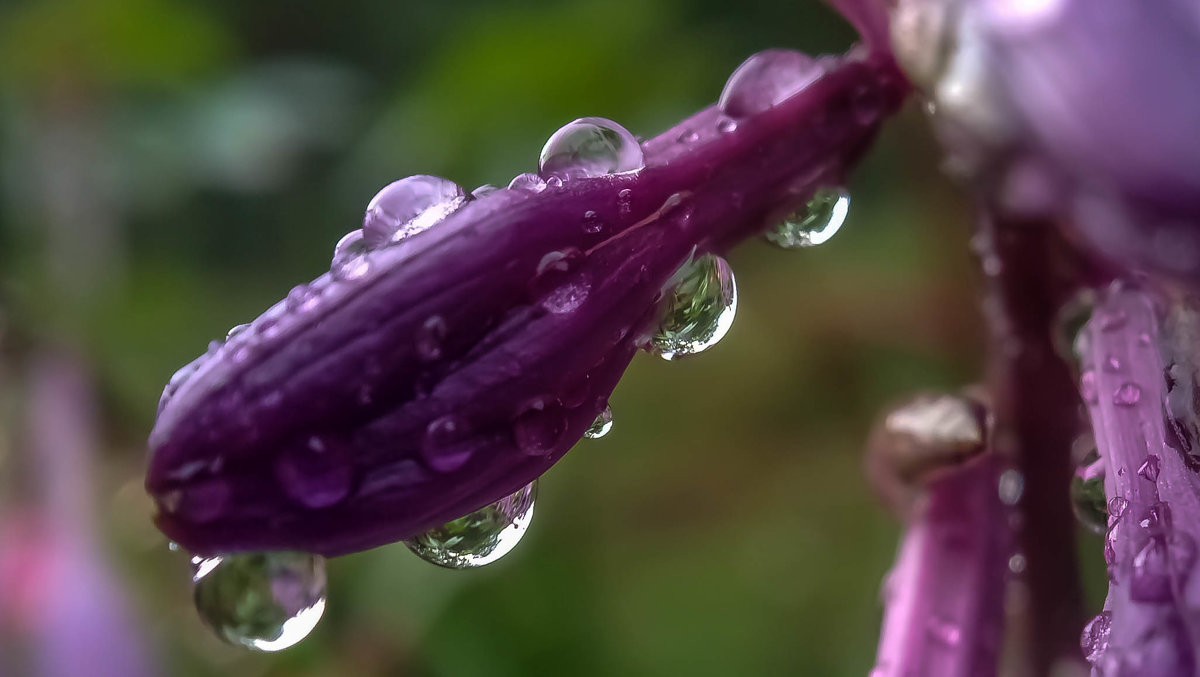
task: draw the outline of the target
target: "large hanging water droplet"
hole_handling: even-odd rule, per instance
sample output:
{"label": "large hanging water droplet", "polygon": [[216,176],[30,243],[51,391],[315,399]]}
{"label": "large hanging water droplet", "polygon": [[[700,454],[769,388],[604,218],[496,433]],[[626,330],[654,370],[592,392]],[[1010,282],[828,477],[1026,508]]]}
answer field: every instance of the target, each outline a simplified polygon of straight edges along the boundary
{"label": "large hanging water droplet", "polygon": [[718,105],[725,115],[735,118],[743,118],[765,111],[801,91],[822,75],[823,69],[814,59],[797,51],[778,49],[771,49],[752,55],[733,72],[722,91]]}
{"label": "large hanging water droplet", "polygon": [[634,136],[619,124],[603,118],[589,117],[576,120],[562,127],[549,138],[540,154],[539,171],[542,176],[593,177],[640,170],[644,165],[644,157],[640,145]]}
{"label": "large hanging water droplet", "polygon": [[260,651],[273,652],[295,645],[310,633],[322,616],[326,600],[325,560],[320,556],[294,552],[254,552],[231,554],[195,560],[194,601],[200,617],[223,640]]}
{"label": "large hanging water droplet", "polygon": [[666,295],[661,324],[651,342],[653,351],[665,360],[673,360],[704,351],[719,342],[731,327],[736,311],[737,300],[735,280],[731,269],[724,259],[710,254],[684,264],[674,276],[674,286]]}
{"label": "large hanging water droplet", "polygon": [[1105,473],[1104,462],[1096,449],[1092,448],[1081,460],[1077,466],[1070,485],[1070,494],[1073,511],[1081,524],[1095,533],[1104,533],[1108,521],[1107,504],[1104,485]]}
{"label": "large hanging water droplet", "polygon": [[406,545],[421,558],[440,566],[456,569],[474,568],[489,564],[499,559],[512,550],[525,534],[533,515],[537,489],[536,480],[510,495],[460,518],[449,522],[406,541]]}
{"label": "large hanging water droplet", "polygon": [[608,434],[613,426],[613,414],[610,406],[606,405],[588,429],[584,433],[584,437],[591,439],[598,439]]}
{"label": "large hanging water droplet", "polygon": [[784,218],[775,228],[766,232],[765,236],[767,240],[781,247],[790,249],[815,246],[825,243],[835,235],[843,224],[848,213],[850,198],[848,193],[843,189],[820,188],[816,191],[805,207]]}
{"label": "large hanging water droplet", "polygon": [[391,183],[374,196],[368,204],[362,227],[363,239],[368,247],[378,247],[404,238],[427,229],[448,215],[464,202],[464,191],[460,186],[443,178],[427,175],[414,175]]}

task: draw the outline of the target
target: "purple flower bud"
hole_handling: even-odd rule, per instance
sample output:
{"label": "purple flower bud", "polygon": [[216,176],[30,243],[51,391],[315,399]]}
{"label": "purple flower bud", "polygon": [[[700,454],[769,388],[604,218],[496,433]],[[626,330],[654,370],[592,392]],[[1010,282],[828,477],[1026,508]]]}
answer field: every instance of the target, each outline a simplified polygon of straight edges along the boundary
{"label": "purple flower bud", "polygon": [[[807,57],[795,56],[780,67],[740,72],[721,100],[756,102],[735,119],[711,106],[641,145],[617,124],[591,117],[574,122],[553,136],[542,156],[542,175],[519,176],[508,188],[465,196],[454,184],[431,177],[414,177],[391,185],[371,203],[361,247],[351,242],[335,258],[334,271],[298,288],[170,385],[152,434],[147,486],[160,508],[159,525],[169,537],[195,552],[298,549],[332,556],[404,539],[512,493],[542,474],[592,426],[637,348],[649,346],[660,316],[659,304],[680,265],[728,248],[801,206],[821,187],[838,185],[869,144],[882,117],[896,109],[907,88],[887,53],[878,50],[827,61],[814,77]],[[438,212],[428,219],[417,203]]]}
{"label": "purple flower bud", "polygon": [[[1109,501],[1105,553],[1111,584],[1104,614],[1086,628],[1080,644],[1097,673],[1110,677],[1193,674],[1197,664],[1196,646],[1200,646],[1200,576],[1195,575],[1200,528],[1200,482],[1190,450],[1197,421],[1194,395],[1197,381],[1195,335],[1199,319],[1194,308],[1174,299],[1162,318],[1163,304],[1146,292],[1116,286],[1103,297],[1088,328],[1084,378],[1091,384],[1086,399],[1100,453],[1107,465],[1105,481]],[[1102,623],[1104,633],[1096,633],[1096,623]]]}

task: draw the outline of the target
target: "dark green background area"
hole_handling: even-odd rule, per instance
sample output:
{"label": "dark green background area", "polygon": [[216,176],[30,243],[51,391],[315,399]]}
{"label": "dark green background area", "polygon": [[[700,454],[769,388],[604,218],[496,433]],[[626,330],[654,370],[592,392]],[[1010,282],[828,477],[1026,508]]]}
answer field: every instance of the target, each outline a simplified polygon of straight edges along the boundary
{"label": "dark green background area", "polygon": [[[6,359],[15,362],[33,345],[63,341],[84,354],[99,383],[105,435],[95,480],[102,539],[170,676],[393,676],[642,675],[865,675],[872,663],[879,620],[878,588],[893,555],[898,530],[873,500],[861,474],[861,452],[867,428],[882,403],[918,388],[956,388],[977,378],[980,340],[975,278],[968,252],[969,216],[960,193],[938,172],[939,154],[922,118],[911,108],[890,124],[852,182],[850,219],[832,242],[812,251],[782,251],[752,240],[729,256],[740,289],[738,317],[724,342],[701,356],[674,363],[639,356],[612,399],[616,425],[606,439],[583,442],[543,478],[535,517],[524,543],[498,564],[473,573],[437,570],[396,545],[332,561],[327,616],[308,642],[280,655],[255,656],[218,643],[190,609],[186,562],[169,552],[149,521],[151,506],[139,487],[145,442],[161,387],[177,367],[327,266],[334,242],[359,223],[366,201],[387,182],[414,173],[439,174],[470,187],[534,169],[541,144],[558,126],[582,115],[606,116],[647,137],[716,99],[728,74],[749,54],[768,47],[840,52],[854,35],[817,0],[504,2],[75,0],[7,1],[0,4],[0,310]],[[81,175],[88,211],[63,221],[50,206],[72,195],[48,191],[36,168],[53,159],[51,175]],[[0,445],[0,492],[19,497],[23,464],[18,445]],[[80,153],[53,156],[55,134],[74,133]]]}

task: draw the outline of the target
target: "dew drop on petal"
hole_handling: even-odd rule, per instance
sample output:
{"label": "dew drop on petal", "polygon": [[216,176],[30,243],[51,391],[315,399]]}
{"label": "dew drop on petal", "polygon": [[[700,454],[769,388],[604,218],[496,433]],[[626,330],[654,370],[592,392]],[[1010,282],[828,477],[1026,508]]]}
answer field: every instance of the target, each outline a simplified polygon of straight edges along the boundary
{"label": "dew drop on petal", "polygon": [[453,182],[439,177],[427,175],[414,175],[391,183],[374,196],[368,205],[363,222],[363,239],[368,247],[379,247],[422,231],[435,224],[460,206],[464,200],[464,190]]}
{"label": "dew drop on petal", "polygon": [[474,450],[474,445],[470,439],[471,431],[469,423],[462,417],[454,414],[449,414],[433,420],[428,425],[422,442],[421,451],[423,457],[430,467],[439,472],[452,472],[459,469],[469,461]]}
{"label": "dew drop on petal", "polygon": [[567,424],[565,411],[559,400],[538,399],[528,406],[513,420],[513,435],[518,448],[525,454],[532,456],[545,456],[551,454],[562,440]]}
{"label": "dew drop on petal", "polygon": [[276,460],[274,468],[276,478],[287,496],[301,505],[313,509],[325,508],[337,504],[348,496],[353,478],[352,465],[343,446],[333,441],[317,436],[311,436],[302,443],[291,445],[282,451]]}
{"label": "dew drop on petal", "polygon": [[508,187],[511,190],[534,193],[540,193],[546,189],[546,183],[537,173],[523,173],[513,178]]}
{"label": "dew drop on petal", "polygon": [[928,621],[927,629],[933,638],[947,646],[957,646],[961,639],[961,628],[954,622],[934,617]]}
{"label": "dew drop on petal", "polygon": [[496,561],[512,550],[525,534],[533,515],[537,489],[536,479],[513,494],[462,517],[444,524],[405,541],[410,550],[425,560],[445,568],[460,569],[480,567]]}
{"label": "dew drop on petal", "polygon": [[248,552],[195,560],[194,601],[200,617],[221,639],[259,651],[272,652],[288,648],[303,640],[314,628],[322,616],[326,600],[325,560],[320,556],[295,552]]}
{"label": "dew drop on petal", "polygon": [[825,243],[835,235],[843,224],[848,213],[850,198],[848,193],[843,189],[822,188],[816,191],[805,207],[789,215],[773,228],[765,233],[766,239],[772,243],[786,249],[810,247]]}
{"label": "dew drop on petal", "polygon": [[233,327],[227,332],[226,339],[227,342],[243,332],[251,325],[247,324],[240,324]]}
{"label": "dew drop on petal", "polygon": [[546,177],[575,177],[586,178],[636,171],[644,168],[644,159],[641,147],[635,137],[622,126],[613,121],[597,117],[579,118],[563,126],[548,139],[540,154],[539,173]]}
{"label": "dew drop on petal", "polygon": [[1113,395],[1113,403],[1118,406],[1127,407],[1131,407],[1137,404],[1141,397],[1141,388],[1136,383],[1130,382],[1125,382],[1118,387]]}
{"label": "dew drop on petal", "polygon": [[1104,611],[1091,619],[1084,627],[1080,639],[1080,646],[1088,662],[1094,664],[1100,660],[1108,646],[1112,619],[1112,614],[1108,611]]}
{"label": "dew drop on petal", "polygon": [[598,439],[603,437],[609,433],[613,425],[613,414],[610,406],[606,405],[588,429],[584,433],[584,437],[591,439]]}
{"label": "dew drop on petal", "polygon": [[724,114],[733,118],[743,118],[765,111],[796,94],[821,76],[823,69],[817,61],[805,54],[793,50],[771,49],[754,54],[739,66],[729,78],[720,96],[718,106]]}
{"label": "dew drop on petal", "polygon": [[1080,383],[1079,388],[1080,394],[1084,401],[1089,404],[1094,404],[1098,403],[1098,388],[1094,371],[1087,369],[1080,377]]}
{"label": "dew drop on petal", "polygon": [[1070,485],[1070,494],[1073,511],[1081,524],[1095,533],[1103,533],[1107,526],[1107,502],[1104,485],[1105,475],[1105,464],[1094,447],[1084,457],[1077,466]]}
{"label": "dew drop on petal", "polygon": [[723,258],[709,254],[684,264],[675,274],[672,287],[665,294],[660,325],[651,340],[651,351],[669,361],[704,351],[719,342],[731,327],[736,311],[737,300],[736,285],[731,268]]}
{"label": "dew drop on petal", "polygon": [[364,239],[363,230],[354,230],[343,236],[335,246],[334,253],[331,264],[331,274],[335,279],[344,280],[352,280],[362,278],[369,270],[370,264],[367,255],[369,249]]}
{"label": "dew drop on petal", "polygon": [[1108,515],[1118,520],[1124,516],[1128,508],[1129,504],[1128,499],[1119,496],[1109,499],[1107,506]]}
{"label": "dew drop on petal", "polygon": [[723,134],[731,133],[737,130],[738,126],[737,122],[735,120],[728,118],[724,118],[717,123],[717,130]]}
{"label": "dew drop on petal", "polygon": [[425,320],[417,330],[414,339],[414,348],[419,359],[428,362],[441,359],[443,351],[443,345],[447,332],[447,326],[444,319],[437,315],[432,315]]}
{"label": "dew drop on petal", "polygon": [[1146,458],[1137,471],[1138,475],[1151,482],[1156,482],[1158,478],[1160,470],[1160,458],[1156,455],[1150,453]]}

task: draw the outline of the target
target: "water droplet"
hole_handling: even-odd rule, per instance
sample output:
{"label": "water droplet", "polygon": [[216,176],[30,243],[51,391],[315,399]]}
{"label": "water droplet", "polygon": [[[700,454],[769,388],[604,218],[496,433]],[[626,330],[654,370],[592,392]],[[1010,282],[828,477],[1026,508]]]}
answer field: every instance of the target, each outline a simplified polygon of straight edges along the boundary
{"label": "water droplet", "polygon": [[335,279],[344,280],[351,280],[358,279],[366,275],[369,270],[370,264],[367,255],[369,249],[364,239],[363,230],[355,230],[343,236],[335,246],[333,258],[331,264],[331,273]]}
{"label": "water droplet", "polygon": [[718,131],[722,133],[733,133],[738,127],[737,122],[729,118],[724,118],[718,122],[717,127]]}
{"label": "water droplet", "polygon": [[690,144],[696,142],[699,138],[699,134],[694,130],[688,130],[682,131],[677,138],[678,142],[685,144]]}
{"label": "water droplet", "polygon": [[609,433],[613,425],[613,414],[610,406],[606,405],[588,429],[584,432],[584,437],[591,439],[598,439],[603,437]]}
{"label": "water droplet", "polygon": [[563,314],[572,312],[579,308],[586,300],[590,291],[590,285],[586,282],[577,282],[562,285],[552,290],[542,301],[542,307],[554,314]]}
{"label": "water droplet", "polygon": [[464,202],[464,194],[462,188],[453,182],[439,177],[426,175],[414,175],[391,183],[374,196],[368,204],[362,227],[363,239],[368,247],[377,247],[397,241],[426,229],[444,218]]}
{"label": "water droplet", "polygon": [[1107,505],[1104,486],[1105,472],[1105,463],[1094,448],[1078,463],[1070,485],[1070,494],[1073,511],[1081,524],[1095,533],[1103,533],[1107,526]]}
{"label": "water droplet", "polygon": [[474,445],[471,439],[471,430],[467,421],[461,416],[450,414],[435,419],[428,424],[421,448],[422,455],[431,468],[439,472],[452,472],[461,468],[469,461],[474,450]]}
{"label": "water droplet", "polygon": [[674,287],[665,294],[661,324],[652,340],[652,351],[668,361],[704,351],[719,342],[732,325],[737,306],[736,285],[732,271],[724,259],[710,254],[683,264],[673,278]]}
{"label": "water droplet", "polygon": [[1156,482],[1160,471],[1160,460],[1157,455],[1149,454],[1136,472],[1150,482]]}
{"label": "water droplet", "polygon": [[1111,627],[1112,615],[1110,611],[1104,611],[1093,618],[1085,625],[1080,638],[1080,646],[1088,662],[1094,664],[1100,660],[1108,646]]}
{"label": "water droplet", "polygon": [[1119,520],[1125,515],[1129,505],[1128,499],[1121,497],[1114,497],[1108,500],[1107,509],[1108,514],[1114,519]]}
{"label": "water droplet", "polygon": [[496,192],[500,189],[490,184],[485,184],[476,188],[471,192],[471,196],[476,199],[481,198]]}
{"label": "water droplet", "polygon": [[1110,373],[1119,373],[1121,370],[1122,364],[1119,358],[1114,355],[1110,355],[1105,359],[1104,366],[1105,370]]}
{"label": "water droplet", "polygon": [[961,638],[961,630],[958,625],[953,622],[934,617],[929,620],[927,628],[931,636],[940,642],[948,646],[957,646]]}
{"label": "water droplet", "polygon": [[427,362],[441,359],[443,350],[443,342],[447,333],[447,326],[442,316],[434,315],[426,319],[417,330],[414,339],[414,348],[419,359]]}
{"label": "water droplet", "polygon": [[724,114],[734,118],[743,118],[765,111],[796,94],[820,77],[823,71],[819,63],[805,54],[793,50],[771,49],[752,55],[733,72],[721,93],[718,105]]}
{"label": "water droplet", "polygon": [[1143,602],[1166,602],[1171,600],[1173,579],[1165,543],[1156,538],[1150,538],[1134,557],[1129,584],[1130,599]]}
{"label": "water droplet", "polygon": [[546,183],[537,173],[524,173],[515,177],[510,183],[508,188],[512,190],[535,193],[539,193],[546,189]]}
{"label": "water droplet", "polygon": [[539,172],[542,176],[593,177],[640,170],[644,165],[642,149],[633,135],[620,125],[604,118],[590,117],[575,120],[562,127],[549,138],[541,151],[539,163]]}
{"label": "water droplet", "polygon": [[584,213],[583,220],[583,229],[585,233],[594,234],[599,233],[603,228],[604,224],[598,213],[592,210],[589,210]]}
{"label": "water droplet", "polygon": [[1142,347],[1146,347],[1150,346],[1152,341],[1150,335],[1144,332],[1138,335],[1137,344]]}
{"label": "water droplet", "polygon": [[1098,403],[1098,390],[1096,382],[1096,374],[1091,370],[1087,370],[1081,375],[1079,389],[1081,396],[1086,403],[1090,404],[1094,404]]}
{"label": "water droplet", "polygon": [[1078,292],[1059,309],[1055,319],[1053,340],[1056,351],[1063,360],[1071,365],[1079,365],[1086,350],[1087,334],[1085,330],[1094,311],[1095,303],[1095,294],[1089,289],[1083,289]]}
{"label": "water droplet", "polygon": [[567,423],[564,408],[557,400],[537,399],[516,417],[513,423],[514,438],[519,449],[524,453],[531,456],[545,456],[551,454],[562,440]]}
{"label": "water droplet", "polygon": [[816,191],[805,207],[784,218],[776,227],[765,233],[766,240],[786,249],[809,247],[823,244],[833,237],[842,226],[847,215],[850,201],[849,195],[844,189],[835,189],[821,188]]}
{"label": "water droplet", "polygon": [[252,552],[218,556],[197,561],[194,579],[194,601],[200,617],[223,640],[260,651],[273,652],[291,647],[306,637],[320,620],[325,607],[326,580],[324,559],[316,555],[292,552]]}
{"label": "water droplet", "polygon": [[546,182],[548,188],[557,190],[563,186],[563,180],[558,176],[551,176]]}
{"label": "water droplet", "polygon": [[240,324],[233,327],[228,331],[225,339],[227,342],[247,329],[251,325],[247,324]]}
{"label": "water droplet", "polygon": [[1099,325],[1102,331],[1109,332],[1120,330],[1128,323],[1128,316],[1125,310],[1119,308],[1118,310],[1101,314],[1099,318]]}
{"label": "water droplet", "polygon": [[1027,566],[1025,555],[1017,553],[1010,556],[1008,564],[1009,570],[1014,574],[1020,574],[1024,572]]}
{"label": "water droplet", "polygon": [[290,291],[286,299],[286,305],[289,310],[297,312],[308,312],[315,308],[319,300],[319,293],[308,285],[303,284],[295,287]]}
{"label": "water droplet", "polygon": [[300,443],[293,444],[280,453],[276,460],[274,468],[276,478],[289,498],[308,508],[319,509],[336,505],[348,496],[353,478],[352,466],[343,445],[327,438],[312,436]]}
{"label": "water droplet", "polygon": [[537,489],[536,480],[511,495],[460,518],[449,522],[406,541],[406,545],[421,558],[440,566],[456,569],[480,567],[496,561],[512,550],[525,534],[533,515]]}
{"label": "water droplet", "polygon": [[1019,502],[1024,490],[1024,478],[1021,472],[1013,469],[1008,469],[1001,474],[998,481],[998,495],[1000,499],[1005,505],[1014,506]]}
{"label": "water droplet", "polygon": [[618,207],[619,211],[622,215],[629,214],[632,208],[632,189],[626,188],[618,192]]}
{"label": "water droplet", "polygon": [[1113,403],[1118,406],[1127,407],[1131,407],[1135,405],[1139,402],[1141,395],[1141,388],[1136,383],[1130,382],[1125,382],[1118,387],[1113,395]]}

